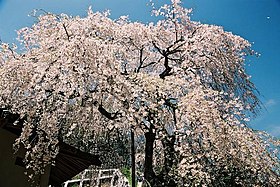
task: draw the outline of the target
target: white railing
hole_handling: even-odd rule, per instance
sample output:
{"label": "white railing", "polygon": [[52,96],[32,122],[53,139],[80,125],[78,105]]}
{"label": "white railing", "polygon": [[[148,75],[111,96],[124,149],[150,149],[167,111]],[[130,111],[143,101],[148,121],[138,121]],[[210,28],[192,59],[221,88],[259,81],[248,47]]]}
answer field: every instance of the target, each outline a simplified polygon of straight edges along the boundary
{"label": "white railing", "polygon": [[[83,187],[84,183],[85,182],[92,181],[96,181],[96,185],[94,186],[98,187],[101,186],[102,180],[107,179],[111,179],[110,182],[110,186],[113,187],[129,187],[128,179],[121,173],[119,169],[102,169],[100,170],[85,170],[82,175],[81,178],[82,179],[75,179],[64,182],[64,187],[69,187],[70,184],[77,183],[75,184],[79,183],[79,187]],[[97,177],[95,178],[91,178],[86,177],[89,176],[86,174],[91,174],[94,173],[98,173]]]}

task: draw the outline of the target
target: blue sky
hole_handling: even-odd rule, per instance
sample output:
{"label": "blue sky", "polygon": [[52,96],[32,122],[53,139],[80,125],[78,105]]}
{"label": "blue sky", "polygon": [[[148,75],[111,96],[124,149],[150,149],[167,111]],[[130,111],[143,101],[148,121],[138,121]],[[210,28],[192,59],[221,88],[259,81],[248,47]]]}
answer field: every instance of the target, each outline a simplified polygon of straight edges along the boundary
{"label": "blue sky", "polygon": [[[258,58],[252,58],[248,59],[250,66],[247,67],[248,74],[252,75],[252,79],[261,94],[260,98],[265,107],[257,117],[251,121],[251,127],[255,129],[264,130],[280,138],[280,56],[280,0],[182,0],[185,7],[193,8],[192,19],[204,23],[219,25],[223,26],[225,30],[230,31],[247,39],[253,44],[253,49],[262,55]],[[122,15],[129,15],[131,20],[145,22],[153,21],[155,18],[150,16],[150,9],[146,4],[150,1],[146,0],[0,0],[0,36],[2,41],[11,43],[16,41],[16,30],[26,26],[31,26],[35,20],[27,15],[34,9],[43,9],[50,12],[84,16],[86,15],[86,11],[91,4],[94,11],[104,10],[108,9],[111,10],[111,17],[116,18]],[[157,0],[156,3],[170,2],[167,0]]]}

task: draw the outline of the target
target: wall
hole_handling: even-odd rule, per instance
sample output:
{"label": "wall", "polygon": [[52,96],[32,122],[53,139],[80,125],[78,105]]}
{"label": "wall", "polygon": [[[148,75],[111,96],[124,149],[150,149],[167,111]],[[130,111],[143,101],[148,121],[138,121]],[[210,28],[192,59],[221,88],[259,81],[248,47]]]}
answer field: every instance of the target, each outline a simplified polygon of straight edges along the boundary
{"label": "wall", "polygon": [[[13,145],[15,138],[16,140],[16,135],[15,135],[8,131],[4,129],[0,128],[0,187],[30,187],[32,183],[28,182],[28,177],[24,174],[25,168],[21,166],[15,164],[16,160],[16,157],[20,157],[23,158],[24,156],[23,151],[19,151],[19,153],[15,154],[17,155],[13,154]],[[41,175],[40,187],[47,187],[49,173],[49,169],[48,168],[46,173],[42,176]]]}

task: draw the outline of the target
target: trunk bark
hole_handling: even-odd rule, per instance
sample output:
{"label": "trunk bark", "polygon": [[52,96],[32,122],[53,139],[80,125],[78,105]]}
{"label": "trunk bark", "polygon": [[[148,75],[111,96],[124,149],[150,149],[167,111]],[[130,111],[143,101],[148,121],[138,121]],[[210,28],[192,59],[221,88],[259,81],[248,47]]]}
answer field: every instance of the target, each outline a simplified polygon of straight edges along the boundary
{"label": "trunk bark", "polygon": [[176,186],[176,182],[170,177],[169,173],[171,170],[173,166],[177,161],[176,158],[174,145],[175,143],[175,135],[167,135],[162,141],[163,146],[164,150],[164,164],[161,172],[159,176],[158,175],[158,179],[163,185],[161,186],[168,187],[174,187]]}
{"label": "trunk bark", "polygon": [[155,139],[155,133],[151,132],[153,131],[151,129],[150,131],[145,133],[145,137],[146,141],[145,146],[145,156],[144,173],[144,178],[147,180],[148,184],[147,186],[155,186],[154,184],[154,180],[155,174],[153,170],[153,147]]}
{"label": "trunk bark", "polygon": [[174,163],[175,159],[175,150],[174,146],[175,140],[175,135],[171,135],[173,136],[168,136],[164,138],[162,142],[164,150],[164,157],[165,155],[164,162],[165,163],[164,166],[163,171],[167,174],[169,173]]}

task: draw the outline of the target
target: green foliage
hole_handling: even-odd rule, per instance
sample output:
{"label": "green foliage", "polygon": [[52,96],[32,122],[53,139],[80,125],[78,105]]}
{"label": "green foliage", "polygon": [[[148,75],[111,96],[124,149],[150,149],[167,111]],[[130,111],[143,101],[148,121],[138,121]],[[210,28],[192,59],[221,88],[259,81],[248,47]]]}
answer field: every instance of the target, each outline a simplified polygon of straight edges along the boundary
{"label": "green foliage", "polygon": [[[132,187],[132,175],[131,177],[132,173],[131,175],[131,169],[128,167],[122,167],[120,170],[123,175],[128,179],[130,187],[131,185]],[[135,182],[137,187],[137,180]]]}
{"label": "green foliage", "polygon": [[124,176],[128,179],[129,183],[130,187],[132,183],[131,172],[131,171],[129,167],[123,167],[121,169],[121,173],[124,175],[126,175]]}

